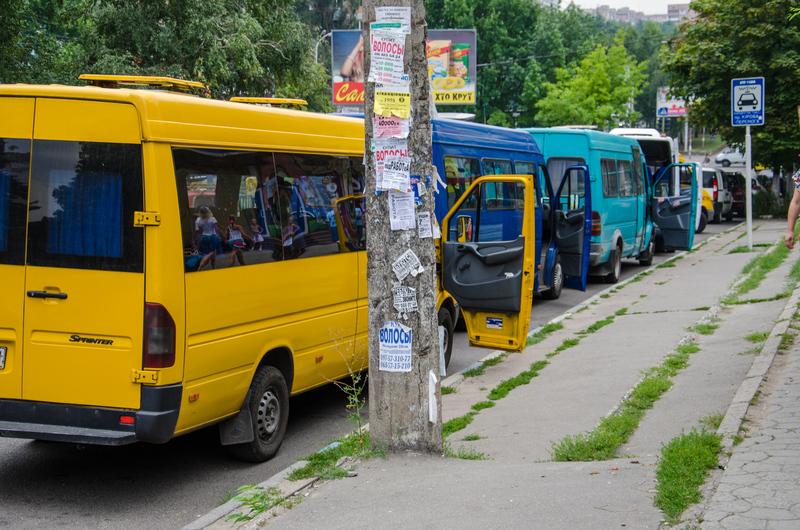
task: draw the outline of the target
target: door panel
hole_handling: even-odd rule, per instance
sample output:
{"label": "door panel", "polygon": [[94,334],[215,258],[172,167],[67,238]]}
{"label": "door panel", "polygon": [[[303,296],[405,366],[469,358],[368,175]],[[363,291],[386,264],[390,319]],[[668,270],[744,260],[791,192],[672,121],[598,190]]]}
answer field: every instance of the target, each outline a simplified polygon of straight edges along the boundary
{"label": "door panel", "polygon": [[472,184],[443,220],[443,287],[460,303],[471,344],[510,350],[521,350],[525,345],[529,325],[534,283],[535,240],[534,195],[532,176],[503,175],[494,177],[481,177]]}
{"label": "door panel", "polygon": [[22,381],[23,321],[25,282],[24,256],[30,152],[34,111],[34,98],[0,97],[0,186],[0,398],[15,399],[21,398]]}
{"label": "door panel", "polygon": [[141,368],[144,301],[144,230],[133,226],[134,212],[143,210],[142,155],[136,111],[132,105],[60,100],[38,100],[32,150],[28,221],[23,376],[23,399],[40,401],[125,408],[139,408],[140,386],[132,382],[132,370]]}
{"label": "door panel", "polygon": [[698,199],[697,170],[696,164],[671,164],[659,172],[654,181],[652,203],[653,221],[660,229],[665,247],[672,249],[688,250],[692,248],[695,231]]}
{"label": "door panel", "polygon": [[556,236],[566,286],[584,291],[586,290],[588,276],[591,232],[591,208],[590,179],[588,166],[572,166],[566,170],[557,191]]}

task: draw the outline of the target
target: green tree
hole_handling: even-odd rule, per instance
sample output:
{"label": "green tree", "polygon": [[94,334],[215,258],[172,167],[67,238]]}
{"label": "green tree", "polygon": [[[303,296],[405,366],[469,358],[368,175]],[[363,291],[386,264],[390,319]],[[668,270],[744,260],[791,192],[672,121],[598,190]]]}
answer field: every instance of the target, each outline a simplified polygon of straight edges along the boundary
{"label": "green tree", "polygon": [[790,9],[796,9],[796,0],[695,0],[691,5],[698,17],[680,27],[680,33],[671,43],[670,50],[664,57],[666,69],[671,77],[671,87],[681,96],[695,98],[689,109],[692,120],[719,131],[725,140],[732,143],[743,143],[744,127],[733,128],[731,124],[730,95],[731,78],[764,76],[766,84],[766,126],[753,128],[753,160],[773,167],[781,165],[791,167],[800,146],[800,128],[797,121],[796,107],[800,102],[798,91],[800,84],[800,17],[789,18]]}
{"label": "green tree", "polygon": [[620,32],[613,46],[606,47],[600,44],[574,67],[557,69],[557,82],[545,84],[546,96],[538,102],[537,122],[542,125],[591,124],[606,129],[623,124],[631,124],[640,117],[633,107],[633,102],[640,93],[646,76],[647,62],[638,62],[626,50],[623,44],[623,36]]}

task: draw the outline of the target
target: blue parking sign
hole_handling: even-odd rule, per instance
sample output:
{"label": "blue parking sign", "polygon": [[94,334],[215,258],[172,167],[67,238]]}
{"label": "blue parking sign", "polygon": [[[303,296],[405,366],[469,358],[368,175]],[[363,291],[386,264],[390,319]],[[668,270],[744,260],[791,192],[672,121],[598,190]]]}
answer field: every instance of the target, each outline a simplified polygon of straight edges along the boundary
{"label": "blue parking sign", "polygon": [[732,79],[731,84],[731,94],[732,126],[759,126],[764,124],[764,115],[765,83],[763,77],[748,78]]}

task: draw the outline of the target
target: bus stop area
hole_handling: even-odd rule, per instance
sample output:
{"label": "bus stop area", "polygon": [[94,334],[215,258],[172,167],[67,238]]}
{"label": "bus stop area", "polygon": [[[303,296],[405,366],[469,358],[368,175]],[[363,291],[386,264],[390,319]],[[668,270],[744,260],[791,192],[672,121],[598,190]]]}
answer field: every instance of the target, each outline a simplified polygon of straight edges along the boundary
{"label": "bus stop area", "polygon": [[[798,448],[796,436],[800,394],[797,384],[797,350],[786,337],[794,333],[792,321],[798,297],[792,259],[785,260],[745,294],[740,284],[749,280],[742,270],[755,254],[742,251],[743,225],[700,242],[692,252],[675,254],[672,259],[592,297],[565,314],[553,333],[531,332],[535,343],[520,353],[503,354],[501,362],[485,364],[482,374],[471,377],[457,374],[442,382],[455,390],[442,398],[448,457],[432,457],[412,454],[341,462],[350,475],[342,480],[293,482],[279,474],[269,483],[284,492],[297,492],[289,506],[277,507],[247,523],[233,524],[225,515],[243,510],[230,502],[187,528],[273,527],[278,528],[366,528],[375,526],[449,528],[480,527],[659,528],[665,517],[655,504],[658,454],[668,442],[695,429],[715,429],[722,437],[725,456],[706,484],[708,506],[695,506],[687,512],[710,528],[766,528],[780,518],[790,528],[797,524]],[[565,439],[601,428],[603,418],[624,413],[641,382],[677,353],[686,353],[684,366],[672,371],[667,389],[648,408],[630,436],[607,454],[572,462]],[[772,247],[784,228],[779,221],[757,221],[754,226],[755,250]],[[527,382],[515,385],[516,377],[527,375]]]}

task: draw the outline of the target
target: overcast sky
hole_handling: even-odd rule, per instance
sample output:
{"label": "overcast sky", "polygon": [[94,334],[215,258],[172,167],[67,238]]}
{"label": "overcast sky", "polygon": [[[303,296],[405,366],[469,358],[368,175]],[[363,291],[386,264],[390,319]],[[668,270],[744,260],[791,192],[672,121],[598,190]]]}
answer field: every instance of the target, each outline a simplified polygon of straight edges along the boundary
{"label": "overcast sky", "polygon": [[[667,4],[672,3],[684,3],[680,0],[572,0],[577,5],[581,7],[590,8],[596,7],[599,5],[608,5],[615,8],[624,7],[629,7],[638,11],[641,11],[647,14],[666,14],[667,10]],[[570,0],[562,0],[561,5],[565,6],[569,4]]]}

